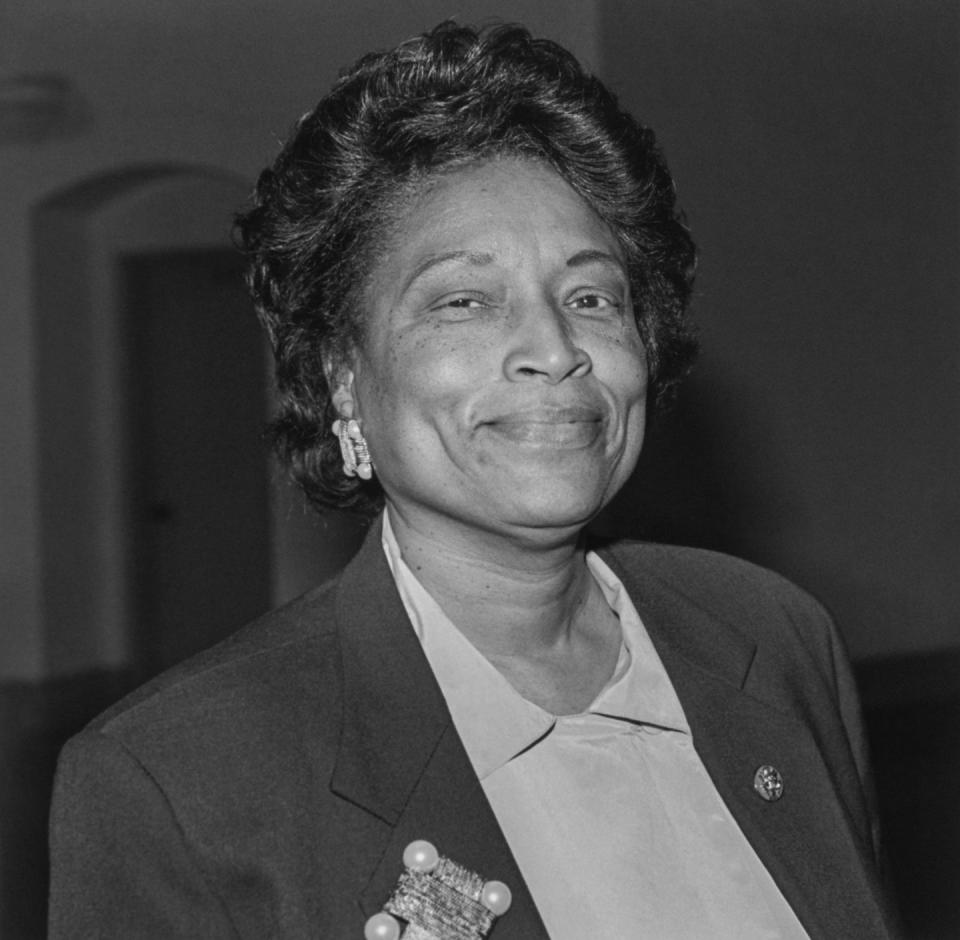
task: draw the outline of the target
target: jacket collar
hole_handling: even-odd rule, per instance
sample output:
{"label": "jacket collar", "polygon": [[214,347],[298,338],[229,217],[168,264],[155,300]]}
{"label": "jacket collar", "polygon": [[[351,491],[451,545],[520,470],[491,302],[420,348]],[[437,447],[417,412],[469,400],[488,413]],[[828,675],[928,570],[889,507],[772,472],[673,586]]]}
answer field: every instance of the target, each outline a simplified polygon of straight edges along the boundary
{"label": "jacket collar", "polygon": [[639,571],[623,562],[616,548],[601,549],[599,553],[621,580],[639,613],[658,652],[672,661],[679,659],[713,677],[733,690],[742,690],[747,682],[756,653],[756,644],[735,625],[700,607],[694,599],[683,591],[682,583],[663,581],[648,571]]}
{"label": "jacket collar", "polygon": [[339,749],[331,783],[332,791],[385,822],[382,841],[370,849],[371,876],[359,902],[365,917],[381,909],[401,874],[403,849],[415,839],[427,839],[444,855],[487,878],[506,882],[514,897],[511,908],[495,927],[496,940],[549,940],[526,885],[455,730],[444,699],[403,608],[381,548],[381,525],[379,519],[341,578],[336,609],[342,659],[343,709]]}
{"label": "jacket collar", "polygon": [[391,577],[381,547],[381,521],[375,521],[355,559],[344,570],[337,595],[336,617],[339,629],[343,682],[343,715],[339,752],[333,779],[334,790],[386,822],[395,825],[450,721],[445,701],[409,623]]}
{"label": "jacket collar", "polygon": [[[452,722],[445,700],[414,633],[392,579],[381,547],[382,521],[377,518],[357,555],[342,573],[335,614],[341,629],[344,711],[338,759],[333,781],[334,790],[391,825],[396,824],[433,753]],[[709,674],[734,691],[744,688],[756,651],[756,645],[731,624],[721,622],[668,585],[646,578],[620,563],[615,552],[601,551],[601,555],[623,582],[672,678],[678,661]]]}

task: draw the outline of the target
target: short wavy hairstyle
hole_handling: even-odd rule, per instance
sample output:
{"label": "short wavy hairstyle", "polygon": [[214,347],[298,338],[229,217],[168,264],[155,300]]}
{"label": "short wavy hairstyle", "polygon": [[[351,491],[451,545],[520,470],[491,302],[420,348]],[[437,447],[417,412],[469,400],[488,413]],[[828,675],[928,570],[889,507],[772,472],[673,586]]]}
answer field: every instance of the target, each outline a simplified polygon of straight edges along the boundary
{"label": "short wavy hairstyle", "polygon": [[429,176],[502,155],[540,161],[555,170],[609,226],[625,252],[638,326],[648,357],[651,402],[663,402],[692,363],[697,346],[686,312],[695,266],[695,248],[676,204],[674,183],[651,131],[620,109],[614,95],[566,50],[513,24],[479,30],[447,22],[389,51],[363,56],[297,124],[273,165],[261,173],[249,209],[237,217],[238,241],[248,260],[248,284],[275,355],[278,404],[270,432],[280,458],[317,508],[351,509],[368,514],[383,504],[378,482],[345,477],[338,443],[330,429],[336,417],[323,365],[345,357],[364,337],[363,296],[368,272],[388,243],[392,224]]}

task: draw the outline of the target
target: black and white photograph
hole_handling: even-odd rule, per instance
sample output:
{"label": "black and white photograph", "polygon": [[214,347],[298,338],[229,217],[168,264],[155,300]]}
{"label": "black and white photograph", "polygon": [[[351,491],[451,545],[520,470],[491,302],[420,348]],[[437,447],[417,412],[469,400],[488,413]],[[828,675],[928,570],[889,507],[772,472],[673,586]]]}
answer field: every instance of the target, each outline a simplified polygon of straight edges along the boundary
{"label": "black and white photograph", "polygon": [[200,0],[7,0],[0,8],[0,318],[0,940],[956,940],[960,935],[960,77],[960,6],[949,0],[396,0]]}

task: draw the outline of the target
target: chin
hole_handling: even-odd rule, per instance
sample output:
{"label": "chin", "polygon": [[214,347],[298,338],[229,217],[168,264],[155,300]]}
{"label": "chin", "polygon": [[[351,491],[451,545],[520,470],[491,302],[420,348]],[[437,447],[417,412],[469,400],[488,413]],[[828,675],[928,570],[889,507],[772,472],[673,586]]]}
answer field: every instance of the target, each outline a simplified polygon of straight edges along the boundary
{"label": "chin", "polygon": [[509,518],[515,519],[518,525],[538,529],[551,529],[559,531],[578,531],[584,527],[598,514],[608,501],[596,495],[587,496],[583,491],[568,493],[549,484],[542,484],[538,492],[525,499],[514,499],[507,514]]}
{"label": "chin", "polygon": [[[476,521],[485,520],[497,527],[497,520],[513,529],[554,530],[565,540],[591,522],[610,501],[623,482],[623,466],[593,460],[563,463],[555,459],[550,463],[514,463],[508,468],[491,468],[481,476],[475,476],[469,487],[470,514]],[[453,496],[453,506],[465,507],[462,491]]]}

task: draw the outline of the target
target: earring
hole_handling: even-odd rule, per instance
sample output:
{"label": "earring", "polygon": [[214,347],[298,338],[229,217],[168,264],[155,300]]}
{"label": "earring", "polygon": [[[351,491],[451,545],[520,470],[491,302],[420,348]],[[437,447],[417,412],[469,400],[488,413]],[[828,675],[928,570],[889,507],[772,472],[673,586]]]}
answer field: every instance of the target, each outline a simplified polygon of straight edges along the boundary
{"label": "earring", "polygon": [[343,460],[343,471],[349,477],[358,476],[364,480],[370,480],[372,476],[372,464],[367,444],[363,436],[357,421],[353,419],[339,419],[333,423],[333,432],[338,436]]}

